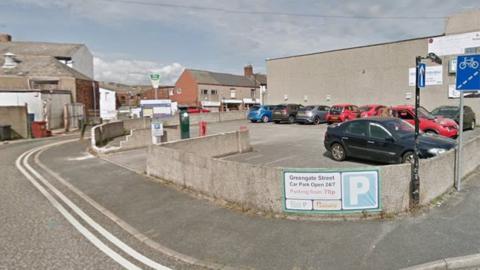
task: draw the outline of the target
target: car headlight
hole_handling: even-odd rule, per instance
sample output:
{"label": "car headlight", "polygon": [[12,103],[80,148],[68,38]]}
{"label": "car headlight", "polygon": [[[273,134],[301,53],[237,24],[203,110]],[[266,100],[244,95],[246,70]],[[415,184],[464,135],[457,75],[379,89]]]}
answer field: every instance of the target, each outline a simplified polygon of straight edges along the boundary
{"label": "car headlight", "polygon": [[428,154],[429,153],[433,155],[438,155],[442,154],[446,152],[446,150],[441,148],[432,148],[428,150]]}

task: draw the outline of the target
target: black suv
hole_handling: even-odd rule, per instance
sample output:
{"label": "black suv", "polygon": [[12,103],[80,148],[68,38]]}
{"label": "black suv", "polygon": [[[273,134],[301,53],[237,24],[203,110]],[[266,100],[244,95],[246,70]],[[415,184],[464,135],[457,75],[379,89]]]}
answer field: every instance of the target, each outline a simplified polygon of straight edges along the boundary
{"label": "black suv", "polygon": [[280,104],[282,105],[278,105],[273,109],[272,114],[272,121],[275,123],[286,122],[291,124],[295,122],[296,117],[297,113],[300,108],[303,108],[303,106],[299,104]]}

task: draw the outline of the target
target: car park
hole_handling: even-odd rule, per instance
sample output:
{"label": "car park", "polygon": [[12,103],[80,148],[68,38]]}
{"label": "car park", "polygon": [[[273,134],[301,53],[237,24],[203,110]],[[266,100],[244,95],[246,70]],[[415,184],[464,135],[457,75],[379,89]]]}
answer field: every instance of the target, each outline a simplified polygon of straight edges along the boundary
{"label": "car park", "polygon": [[[454,120],[446,118],[437,118],[424,108],[419,106],[419,126],[420,130],[426,133],[434,134],[438,134],[446,137],[453,138],[458,135],[458,125]],[[394,116],[406,121],[413,125],[415,124],[415,111],[414,106],[410,105],[401,105],[392,107],[392,112]]]}
{"label": "car park", "polygon": [[339,104],[331,107],[327,115],[327,120],[328,124],[334,123],[337,122],[342,122],[355,119],[359,117],[360,116],[360,112],[357,106],[350,104]]}
{"label": "car park", "polygon": [[282,104],[275,106],[275,107],[272,112],[272,118],[273,122],[277,124],[282,122],[286,122],[291,124],[295,122],[295,119],[299,109],[301,109],[303,106],[299,104]]}
{"label": "car park", "polygon": [[296,116],[296,122],[301,124],[305,124],[307,123],[312,124],[316,124],[325,123],[326,121],[326,115],[327,115],[330,108],[329,106],[321,105],[310,105],[302,108],[298,110],[298,112]]}
{"label": "car park", "polygon": [[265,123],[270,122],[272,119],[272,109],[276,106],[270,105],[256,105],[251,107],[248,113],[247,118],[252,122],[260,122],[258,121]]}
{"label": "car park", "polygon": [[378,116],[381,114],[383,110],[387,109],[387,107],[383,105],[373,104],[369,104],[371,105],[365,105],[360,107],[359,109],[360,113],[360,117],[364,118],[367,117]]}
{"label": "car park", "polygon": [[[440,106],[433,110],[432,113],[435,117],[440,118],[449,118],[453,120],[458,124],[459,122],[459,118],[460,114],[458,106]],[[473,110],[468,106],[464,106],[464,110],[463,125],[464,129],[471,129],[471,130],[475,129],[476,123],[476,116]]]}
{"label": "car park", "polygon": [[[329,126],[325,134],[324,145],[326,149],[330,152],[334,160],[342,161],[350,157],[375,161],[375,162],[388,163],[412,162],[415,139],[414,127],[410,124],[397,118],[389,117],[370,117],[337,124]],[[455,140],[436,135],[428,134],[420,134],[418,148],[420,158],[426,158],[435,156],[454,148],[456,144]]]}

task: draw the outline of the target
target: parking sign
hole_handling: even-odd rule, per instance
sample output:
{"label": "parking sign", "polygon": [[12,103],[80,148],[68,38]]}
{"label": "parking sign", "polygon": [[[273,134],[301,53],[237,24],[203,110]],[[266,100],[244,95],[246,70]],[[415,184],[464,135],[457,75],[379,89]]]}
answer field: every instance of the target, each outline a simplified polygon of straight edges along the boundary
{"label": "parking sign", "polygon": [[347,172],[342,174],[342,208],[346,210],[377,209],[379,207],[378,188],[378,171],[365,171],[363,172]]}

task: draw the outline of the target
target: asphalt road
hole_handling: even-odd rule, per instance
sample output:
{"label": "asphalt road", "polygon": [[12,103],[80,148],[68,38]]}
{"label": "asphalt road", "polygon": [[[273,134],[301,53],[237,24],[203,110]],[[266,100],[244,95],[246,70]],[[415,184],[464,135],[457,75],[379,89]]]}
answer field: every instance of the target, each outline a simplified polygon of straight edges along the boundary
{"label": "asphalt road", "polygon": [[471,175],[463,190],[435,208],[412,217],[392,219],[349,222],[337,221],[306,221],[274,219],[249,215],[218,207],[210,202],[197,199],[129,170],[90,156],[85,151],[85,146],[77,143],[63,145],[49,149],[39,157],[41,161],[91,198],[140,231],[155,242],[181,253],[203,261],[228,265],[234,268],[251,269],[396,269],[443,258],[478,253],[480,244],[480,214],[477,206],[480,202],[480,176],[476,174]]}
{"label": "asphalt road", "polygon": [[[133,252],[127,252],[110,240],[106,235],[96,231],[93,226],[84,219],[56,194],[31,171],[26,172],[35,179],[32,183],[20,170],[25,170],[25,166],[16,167],[16,160],[22,153],[39,146],[66,139],[66,137],[44,140],[0,145],[0,182],[2,187],[0,191],[0,269],[152,269],[151,265],[144,264]],[[146,245],[120,227],[114,222],[59,182],[36,164],[32,156],[27,163],[42,177],[56,188],[90,217],[114,237],[142,255],[147,256],[152,261],[160,265],[175,269],[203,269],[176,260]],[[76,167],[76,160],[66,159],[69,163],[65,169],[68,171],[70,167]],[[40,190],[44,189],[58,203],[52,203]],[[106,248],[100,249],[98,244],[90,239],[95,238],[105,244]],[[85,177],[95,178],[95,172],[90,171],[82,176],[81,181]],[[129,263],[119,263],[118,259],[112,253],[122,256]],[[76,228],[67,215],[77,220]],[[78,229],[79,226],[88,230],[90,234]],[[58,207],[66,209],[66,214],[59,211]],[[86,145],[82,143],[82,147],[84,151]],[[90,168],[82,168],[88,171]]]}

